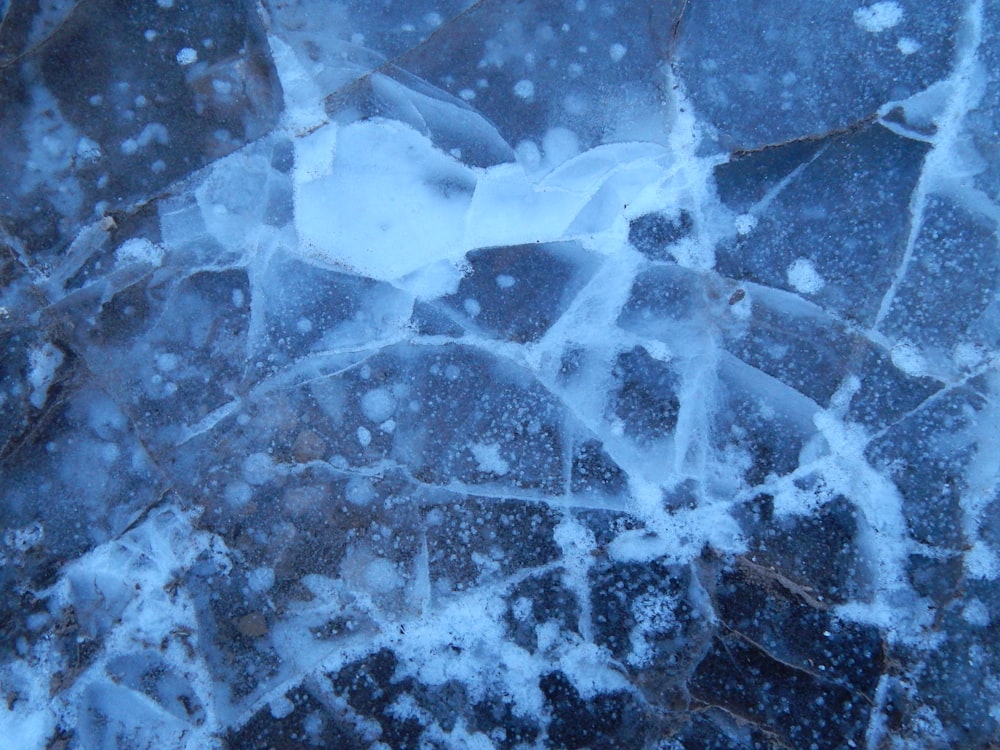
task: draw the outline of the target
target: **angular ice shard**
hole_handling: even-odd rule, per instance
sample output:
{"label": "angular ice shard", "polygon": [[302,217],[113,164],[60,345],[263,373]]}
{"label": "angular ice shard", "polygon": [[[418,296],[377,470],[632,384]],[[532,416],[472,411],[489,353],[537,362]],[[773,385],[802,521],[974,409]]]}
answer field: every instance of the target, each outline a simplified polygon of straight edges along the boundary
{"label": "angular ice shard", "polygon": [[996,324],[992,321],[991,306],[996,304],[995,280],[1000,277],[1000,246],[995,223],[984,216],[965,210],[947,199],[933,197],[928,200],[907,268],[896,286],[881,327],[892,340],[917,349],[939,362],[927,362],[935,370],[953,358],[959,348],[993,347],[998,342]]}
{"label": "angular ice shard", "polygon": [[171,2],[145,3],[124,14],[113,1],[91,0],[78,4],[58,3],[33,19],[22,12],[22,2],[5,5],[0,74],[4,105],[0,128],[4,139],[2,209],[19,234],[37,245],[63,247],[79,226],[109,214],[118,217],[165,191],[178,178],[266,133],[276,124],[280,108],[280,90],[259,17],[239,0],[204,5]]}
{"label": "angular ice shard", "polygon": [[456,291],[442,299],[466,327],[483,330],[500,338],[520,343],[537,340],[558,320],[572,299],[589,279],[593,270],[589,255],[576,244],[547,243],[543,244],[482,248],[466,255],[469,268]]}
{"label": "angular ice shard", "polygon": [[467,4],[468,9],[450,16],[438,13],[441,24],[423,43],[397,58],[398,64],[468,102],[490,119],[511,144],[529,143],[552,159],[556,144],[545,138],[556,127],[572,134],[576,148],[586,148],[601,142],[664,137],[664,119],[671,117],[658,98],[663,79],[661,69],[683,2],[602,3],[598,5],[541,0],[517,3],[490,1]]}
{"label": "angular ice shard", "polygon": [[[882,298],[892,284],[894,271],[905,252],[909,228],[906,206],[918,180],[927,144],[894,135],[882,126],[874,125],[857,132],[829,138],[816,143],[784,145],[740,157],[717,168],[721,199],[738,212],[758,218],[753,227],[720,248],[717,267],[725,275],[802,293],[828,310],[867,326],[874,322]],[[809,268],[812,284],[795,278]]]}
{"label": "angular ice shard", "polygon": [[454,158],[437,149],[431,141],[407,125],[389,120],[359,122],[339,128],[331,124],[300,140],[297,148],[295,221],[300,245],[298,252],[314,262],[337,265],[356,273],[382,280],[398,280],[434,262],[459,262],[467,249],[463,241],[463,218],[469,209],[476,184],[475,173]]}
{"label": "angular ice shard", "polygon": [[969,154],[971,163],[969,167],[976,173],[976,187],[995,204],[1000,196],[1000,156],[994,136],[1000,123],[1000,81],[989,71],[995,71],[1000,63],[1000,46],[997,33],[1000,28],[1000,10],[995,3],[984,3],[979,52],[976,61],[977,82],[981,81],[982,91],[977,91],[978,101],[973,102],[967,116],[968,130],[975,148],[975,154]]}

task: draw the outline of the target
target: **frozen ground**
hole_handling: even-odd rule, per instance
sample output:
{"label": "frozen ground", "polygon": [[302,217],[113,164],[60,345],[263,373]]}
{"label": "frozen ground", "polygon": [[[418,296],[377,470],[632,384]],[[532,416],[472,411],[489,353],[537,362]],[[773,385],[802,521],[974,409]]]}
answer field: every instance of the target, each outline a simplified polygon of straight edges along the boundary
{"label": "frozen ground", "polygon": [[112,0],[0,2],[0,670],[0,746],[14,748],[630,748],[656,750],[719,748],[995,748],[1000,740],[1000,298],[1000,0],[733,4],[727,0],[421,0],[372,2],[143,0],[124,11]]}

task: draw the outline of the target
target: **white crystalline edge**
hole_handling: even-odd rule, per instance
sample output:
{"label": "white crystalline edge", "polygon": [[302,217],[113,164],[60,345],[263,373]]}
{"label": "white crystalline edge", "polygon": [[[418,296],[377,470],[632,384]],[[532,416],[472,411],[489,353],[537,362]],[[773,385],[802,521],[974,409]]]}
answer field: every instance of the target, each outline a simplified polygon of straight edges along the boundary
{"label": "white crystalline edge", "polygon": [[271,34],[268,39],[272,60],[281,83],[284,98],[283,121],[293,134],[303,135],[324,124],[328,121],[323,102],[323,95],[313,78],[288,44],[278,36]]}
{"label": "white crystalline edge", "polygon": [[841,606],[838,611],[847,618],[876,625],[889,634],[891,640],[922,640],[922,635],[933,619],[933,612],[920,605],[909,583],[906,567],[913,544],[909,537],[903,510],[903,500],[897,488],[886,476],[870,466],[864,454],[868,438],[859,427],[847,424],[828,412],[820,411],[815,414],[816,425],[829,447],[829,453],[816,461],[814,471],[831,491],[850,498],[859,511],[857,540],[858,554],[868,561],[873,575],[874,596],[870,602],[852,602]]}
{"label": "white crystalline edge", "polygon": [[[963,19],[965,44],[957,49],[955,66],[949,78],[912,99],[907,109],[936,125],[936,133],[928,139],[932,144],[910,205],[911,227],[904,256],[891,285],[882,300],[872,335],[878,339],[878,329],[890,312],[899,287],[910,272],[915,243],[922,228],[927,198],[933,193],[943,193],[974,210],[982,205],[961,177],[966,172],[964,118],[981,96],[983,75],[977,55],[982,38],[982,0],[972,0]],[[906,535],[899,492],[872,473],[860,456],[853,458],[851,471],[861,480],[884,486],[876,494],[860,493],[860,508],[867,522],[863,536],[880,578],[878,596],[871,604],[852,604],[841,607],[841,615],[886,627],[892,638],[920,641],[927,617],[912,617],[916,612],[931,612],[914,601],[914,592],[908,591],[902,572],[906,554],[913,544]],[[974,578],[993,578],[1000,574],[1000,558],[980,537],[979,526],[982,512],[995,495],[999,479],[995,458],[996,439],[990,427],[977,427],[982,434],[970,436],[969,443],[977,448],[968,470],[968,490],[962,494],[963,532],[973,545],[963,557],[967,574]],[[925,355],[910,341],[889,342],[893,365],[913,376],[931,375],[949,381],[954,373],[932,372]],[[985,413],[976,420],[977,425],[993,425]],[[850,456],[850,443],[840,442],[842,455]],[[911,44],[900,41],[901,51],[914,51]],[[994,207],[989,208],[994,221],[1000,218]],[[991,380],[991,391],[996,392],[996,377]],[[864,436],[857,436],[858,445],[865,442]]]}
{"label": "white crystalline edge", "polygon": [[[16,686],[21,694],[13,709],[0,701],[0,734],[10,747],[44,749],[57,724],[66,727],[79,726],[78,714],[89,699],[116,693],[131,700],[131,691],[108,681],[107,662],[121,655],[146,653],[150,644],[168,644],[158,654],[185,680],[204,709],[206,718],[202,726],[180,721],[143,697],[139,702],[142,714],[132,715],[127,712],[115,717],[164,747],[216,747],[213,737],[228,724],[222,716],[231,713],[203,658],[188,651],[176,633],[185,631],[197,644],[198,628],[193,605],[182,587],[171,594],[168,586],[199,560],[211,562],[223,576],[230,568],[220,539],[191,526],[195,516],[168,506],[151,514],[148,519],[120,539],[105,543],[66,565],[55,585],[40,594],[50,599],[54,613],[75,604],[84,623],[96,606],[93,602],[87,608],[74,598],[74,585],[89,598],[97,597],[98,608],[121,607],[120,615],[91,664],[77,676],[72,685],[50,696],[51,679],[58,670],[66,669],[57,640],[41,639],[30,648],[31,669],[19,660],[0,665],[0,679],[6,685]],[[170,729],[186,732],[189,740],[182,742]]]}
{"label": "white crystalline edge", "polygon": [[995,429],[1000,422],[1000,372],[994,370],[987,376],[988,398],[984,410],[970,426],[969,444],[975,447],[966,474],[967,489],[962,493],[961,499],[963,534],[974,545],[964,558],[966,572],[971,578],[992,580],[1000,576],[1000,555],[982,539],[981,526],[984,522],[985,511],[1000,494],[1000,463],[997,459],[1000,454],[1000,430]]}
{"label": "white crystalline edge", "polygon": [[892,348],[890,352],[892,362],[895,367],[905,373],[917,377],[930,374],[926,360],[916,345],[907,340],[899,340]]}
{"label": "white crystalline edge", "polygon": [[[616,144],[580,156],[583,162],[548,177],[548,183],[535,184],[524,170],[508,164],[485,170],[471,170],[436,149],[427,138],[398,122],[375,119],[342,127],[325,123],[321,98],[292,50],[278,38],[272,39],[272,49],[285,93],[290,123],[296,137],[295,194],[295,220],[300,242],[296,251],[314,263],[338,266],[381,280],[402,281],[420,297],[434,297],[453,289],[460,276],[446,271],[459,265],[467,252],[478,247],[550,241],[566,238],[566,231],[594,195],[609,181],[620,186],[623,205],[633,201],[666,175],[670,151],[644,144]],[[575,152],[558,144],[573,135],[556,128],[544,137],[545,162],[551,165],[566,161]],[[460,190],[447,197],[428,185],[426,175],[446,175],[474,186],[471,202]],[[345,197],[346,201],[329,201],[330,194]]]}
{"label": "white crystalline edge", "polygon": [[[429,185],[427,176],[460,184],[475,182],[470,170],[434,148],[428,139],[406,125],[392,121],[368,121],[340,127],[329,125],[296,142],[296,177],[305,172],[313,179],[296,179],[295,222],[299,240],[299,252],[313,262],[342,267],[379,280],[398,280],[443,260],[458,265],[469,248],[462,241],[464,218],[471,198],[459,190],[450,198]],[[313,145],[318,139],[331,145],[318,149]],[[429,291],[435,296],[445,291],[434,287]],[[445,279],[445,289],[454,285],[450,279]]]}
{"label": "white crystalline edge", "polygon": [[[983,11],[982,0],[972,0],[963,19],[964,32],[957,37],[966,43],[956,50],[956,61],[951,75],[943,82],[931,87],[932,95],[929,102],[924,103],[924,108],[937,114],[932,118],[937,131],[930,139],[933,146],[925,159],[918,183],[910,203],[910,229],[904,254],[889,288],[881,301],[872,332],[876,338],[892,307],[899,289],[910,270],[917,239],[921,231],[928,199],[934,193],[947,195],[974,211],[981,203],[963,176],[969,172],[964,155],[966,148],[965,116],[982,94],[983,71],[977,57],[983,34],[982,23]],[[1000,222],[1000,211],[991,205],[992,219]],[[948,380],[952,373],[938,373],[942,380]]]}

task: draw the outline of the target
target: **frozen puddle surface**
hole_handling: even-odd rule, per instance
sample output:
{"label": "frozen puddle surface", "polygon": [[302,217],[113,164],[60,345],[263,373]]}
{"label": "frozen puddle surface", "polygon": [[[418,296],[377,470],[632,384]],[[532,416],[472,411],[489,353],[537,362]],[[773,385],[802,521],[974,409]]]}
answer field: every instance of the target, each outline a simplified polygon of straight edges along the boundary
{"label": "frozen puddle surface", "polygon": [[[124,19],[102,0],[28,14],[10,2],[0,26],[1,157],[0,232],[0,508],[3,582],[0,735],[19,748],[844,748],[988,747],[1000,737],[1000,675],[993,625],[1000,614],[998,295],[1000,9],[980,1],[931,9],[896,1],[802,11],[767,2],[752,16],[720,0],[667,3],[407,2],[374,12],[365,3],[268,2],[251,14],[243,3],[152,3]],[[72,65],[82,51],[109,64],[93,74]]]}

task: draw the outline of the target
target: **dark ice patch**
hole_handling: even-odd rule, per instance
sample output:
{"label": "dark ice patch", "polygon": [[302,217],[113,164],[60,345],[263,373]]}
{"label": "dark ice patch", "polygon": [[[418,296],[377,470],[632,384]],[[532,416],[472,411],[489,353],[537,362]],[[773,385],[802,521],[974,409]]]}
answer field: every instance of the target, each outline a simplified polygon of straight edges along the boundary
{"label": "dark ice patch", "polygon": [[674,216],[661,213],[646,214],[630,221],[628,238],[631,245],[647,257],[654,260],[669,260],[669,246],[689,235],[693,228],[693,221],[689,212],[682,209]]}
{"label": "dark ice patch", "polygon": [[[699,112],[718,130],[718,142],[725,149],[748,149],[846,128],[873,115],[883,103],[918,93],[950,72],[962,9],[957,4],[945,3],[930,9],[920,3],[904,2],[901,22],[885,33],[871,33],[863,28],[863,19],[855,20],[854,13],[864,14],[863,6],[838,3],[790,7],[782,4],[757,4],[752,10],[721,0],[687,4],[680,26],[674,66]],[[900,37],[911,37],[920,47],[911,55],[903,55],[898,45]]]}
{"label": "dark ice patch", "polygon": [[462,320],[495,336],[519,343],[538,340],[557,321],[593,272],[593,258],[575,243],[542,244],[497,247],[476,250],[468,254],[469,273],[463,278],[457,291],[443,300]]}
{"label": "dark ice patch", "polygon": [[748,234],[717,248],[717,270],[724,276],[796,292],[787,271],[800,258],[809,262],[824,282],[821,289],[805,292],[809,298],[835,314],[870,326],[903,258],[910,226],[908,212],[904,210],[917,183],[928,145],[897,136],[877,125],[854,133],[828,140],[813,160],[811,152],[798,143],[736,160],[718,168],[729,187],[726,191],[743,211],[747,195],[760,197],[791,173],[792,163],[798,160],[803,169],[758,216],[758,223]]}

